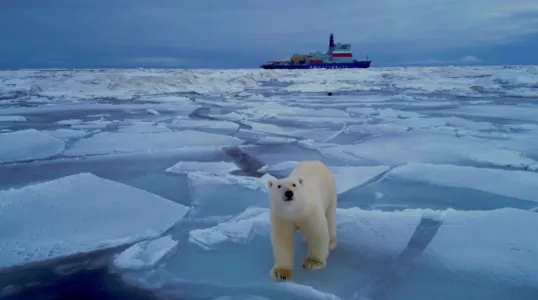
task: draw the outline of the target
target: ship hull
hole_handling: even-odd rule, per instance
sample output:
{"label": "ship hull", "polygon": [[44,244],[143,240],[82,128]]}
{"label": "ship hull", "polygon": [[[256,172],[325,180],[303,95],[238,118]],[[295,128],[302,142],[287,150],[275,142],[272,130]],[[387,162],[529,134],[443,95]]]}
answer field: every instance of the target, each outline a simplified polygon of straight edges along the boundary
{"label": "ship hull", "polygon": [[266,69],[357,69],[355,68],[361,69],[365,69],[370,67],[371,61],[367,61],[357,61],[349,63],[325,63],[309,64],[301,65],[287,64],[283,65],[271,64],[265,64],[260,67]]}

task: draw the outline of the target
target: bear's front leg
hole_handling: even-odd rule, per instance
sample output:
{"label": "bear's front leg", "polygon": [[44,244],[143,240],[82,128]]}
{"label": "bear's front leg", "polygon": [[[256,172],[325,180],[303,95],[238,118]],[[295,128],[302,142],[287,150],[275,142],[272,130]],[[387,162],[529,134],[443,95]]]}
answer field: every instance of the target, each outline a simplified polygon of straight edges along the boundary
{"label": "bear's front leg", "polygon": [[273,279],[280,280],[291,280],[293,277],[293,271],[294,237],[296,227],[292,222],[275,217],[271,217],[271,239],[273,248],[274,260],[275,260],[273,268],[271,270],[270,275]]}
{"label": "bear's front leg", "polygon": [[326,262],[329,252],[329,241],[330,239],[327,221],[324,214],[320,212],[319,215],[313,216],[304,227],[300,226],[305,235],[308,245],[308,255],[303,264],[303,268],[311,270],[321,269],[325,267]]}

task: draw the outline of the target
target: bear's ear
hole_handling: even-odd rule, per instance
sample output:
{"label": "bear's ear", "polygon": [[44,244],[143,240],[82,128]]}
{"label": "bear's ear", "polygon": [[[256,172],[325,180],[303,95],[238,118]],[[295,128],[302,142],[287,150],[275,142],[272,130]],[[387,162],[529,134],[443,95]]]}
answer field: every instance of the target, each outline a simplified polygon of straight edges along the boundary
{"label": "bear's ear", "polygon": [[303,184],[303,179],[301,178],[299,178],[299,184],[303,185],[301,184]]}
{"label": "bear's ear", "polygon": [[272,180],[268,180],[267,182],[267,186],[269,189],[272,188],[273,184],[273,181]]}

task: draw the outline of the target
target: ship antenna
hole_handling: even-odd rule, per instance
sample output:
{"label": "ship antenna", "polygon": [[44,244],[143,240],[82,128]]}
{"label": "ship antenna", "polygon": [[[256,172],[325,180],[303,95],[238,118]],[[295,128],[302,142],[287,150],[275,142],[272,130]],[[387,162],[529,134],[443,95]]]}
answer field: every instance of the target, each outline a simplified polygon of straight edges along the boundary
{"label": "ship antenna", "polygon": [[332,33],[330,34],[329,45],[329,51],[332,51],[334,48],[334,38]]}

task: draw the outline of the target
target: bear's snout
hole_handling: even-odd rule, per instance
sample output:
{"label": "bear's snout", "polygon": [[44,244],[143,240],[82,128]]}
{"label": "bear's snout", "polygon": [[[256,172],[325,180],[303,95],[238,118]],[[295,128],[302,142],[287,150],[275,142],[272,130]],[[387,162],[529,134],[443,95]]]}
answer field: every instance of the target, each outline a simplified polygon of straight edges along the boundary
{"label": "bear's snout", "polygon": [[286,198],[285,201],[289,201],[292,200],[293,196],[293,192],[291,190],[287,190],[284,194]]}

